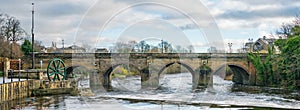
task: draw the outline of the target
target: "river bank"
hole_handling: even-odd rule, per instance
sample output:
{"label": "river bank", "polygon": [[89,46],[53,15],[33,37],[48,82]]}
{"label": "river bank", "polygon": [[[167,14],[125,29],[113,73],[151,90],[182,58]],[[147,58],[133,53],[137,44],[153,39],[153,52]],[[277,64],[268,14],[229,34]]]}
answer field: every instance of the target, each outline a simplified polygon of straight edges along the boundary
{"label": "river bank", "polygon": [[234,84],[231,89],[232,92],[245,92],[251,94],[255,94],[264,93],[270,95],[274,94],[279,95],[280,95],[285,98],[293,99],[298,100],[300,101],[300,91],[298,90],[290,90],[285,88],[273,87],[254,86],[249,86]]}

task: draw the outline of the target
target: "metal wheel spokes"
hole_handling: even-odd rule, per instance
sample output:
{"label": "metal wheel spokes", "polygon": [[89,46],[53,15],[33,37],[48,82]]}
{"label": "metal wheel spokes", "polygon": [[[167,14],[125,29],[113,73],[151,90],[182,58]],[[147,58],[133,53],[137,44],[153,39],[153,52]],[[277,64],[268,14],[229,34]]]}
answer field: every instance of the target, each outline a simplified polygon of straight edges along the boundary
{"label": "metal wheel spokes", "polygon": [[61,80],[65,80],[66,78],[66,70],[64,62],[60,59],[56,58],[52,59],[51,59],[48,65],[47,70],[47,74],[49,81]]}

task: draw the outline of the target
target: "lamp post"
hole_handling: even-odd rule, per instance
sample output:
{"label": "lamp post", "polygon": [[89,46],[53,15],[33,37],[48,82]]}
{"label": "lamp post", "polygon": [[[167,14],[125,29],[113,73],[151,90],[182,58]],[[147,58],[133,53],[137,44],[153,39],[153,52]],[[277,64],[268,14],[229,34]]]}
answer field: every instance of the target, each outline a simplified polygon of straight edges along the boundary
{"label": "lamp post", "polygon": [[231,50],[232,44],[233,43],[228,43],[229,49],[229,53],[232,53],[232,48]]}
{"label": "lamp post", "polygon": [[164,47],[163,42],[163,38],[161,41],[161,45],[162,47],[161,51],[163,54]]}
{"label": "lamp post", "polygon": [[64,53],[64,39],[62,39],[62,53]]}
{"label": "lamp post", "polygon": [[35,60],[34,56],[35,58],[34,53],[34,3],[32,3],[32,27],[31,31],[32,35],[32,68],[33,70],[35,68],[34,61],[35,63],[34,58]]}
{"label": "lamp post", "polygon": [[249,38],[248,40],[250,43],[250,47],[249,51],[252,52],[253,48],[253,38]]}

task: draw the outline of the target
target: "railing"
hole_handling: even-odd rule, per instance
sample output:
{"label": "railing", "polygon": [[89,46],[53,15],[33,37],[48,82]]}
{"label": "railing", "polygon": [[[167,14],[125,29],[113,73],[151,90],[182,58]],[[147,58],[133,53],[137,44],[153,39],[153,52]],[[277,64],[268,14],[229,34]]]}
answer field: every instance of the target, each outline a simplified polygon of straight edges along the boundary
{"label": "railing", "polygon": [[8,70],[8,72],[7,77],[3,75],[2,82],[1,81],[0,84],[2,83],[2,84],[11,82],[15,82],[15,80],[20,81],[22,80],[20,79],[24,80],[27,79],[25,80],[32,79],[42,79],[43,77],[43,75],[44,71],[38,70],[13,70],[12,69]]}

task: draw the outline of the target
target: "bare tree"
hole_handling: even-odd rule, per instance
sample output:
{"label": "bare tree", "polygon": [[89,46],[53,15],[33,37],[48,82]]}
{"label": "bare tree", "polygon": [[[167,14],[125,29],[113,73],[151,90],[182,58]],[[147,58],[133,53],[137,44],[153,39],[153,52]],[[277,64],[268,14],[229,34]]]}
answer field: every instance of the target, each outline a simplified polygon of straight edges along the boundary
{"label": "bare tree", "polygon": [[193,45],[190,45],[187,47],[189,51],[189,53],[192,53],[194,49]]}
{"label": "bare tree", "polygon": [[188,50],[184,48],[180,45],[176,45],[175,48],[175,52],[180,53],[188,53]]}
{"label": "bare tree", "polygon": [[207,51],[209,52],[207,53],[217,53],[218,51],[216,47],[212,46],[210,47],[209,47]]}
{"label": "bare tree", "polygon": [[20,27],[20,23],[19,20],[16,19],[16,18],[8,16],[9,15],[5,15],[5,25],[2,26],[4,35],[5,36],[7,41],[11,41],[16,42],[22,40],[22,38],[25,34],[24,30]]}
{"label": "bare tree", "polygon": [[129,43],[123,42],[116,42],[116,44],[114,44],[114,46],[112,50],[111,49],[112,52],[123,53],[130,53],[131,52],[133,48]]}
{"label": "bare tree", "polygon": [[[25,36],[25,32],[24,31],[20,26],[20,22],[14,17],[10,17],[9,15],[5,14],[0,14],[0,42],[1,46],[0,55],[3,57],[8,57],[10,56],[12,58],[20,58],[22,55],[21,49],[19,48],[20,46],[15,42],[22,40],[23,36]],[[10,42],[11,40],[11,44]]]}
{"label": "bare tree", "polygon": [[291,24],[283,23],[280,28],[279,31],[278,29],[276,33],[279,34],[286,36],[289,36],[291,33],[291,31],[294,26]]}
{"label": "bare tree", "polygon": [[129,48],[131,48],[131,53],[132,53],[136,52],[135,48],[137,44],[137,42],[133,40],[132,41],[128,41]]}
{"label": "bare tree", "polygon": [[0,14],[0,40],[5,40],[5,37],[3,31],[4,33],[4,29],[1,27],[4,26],[5,22],[5,20],[3,17],[3,14]]}
{"label": "bare tree", "polygon": [[293,21],[295,25],[296,26],[300,26],[300,15],[298,13],[295,17],[295,20]]}

